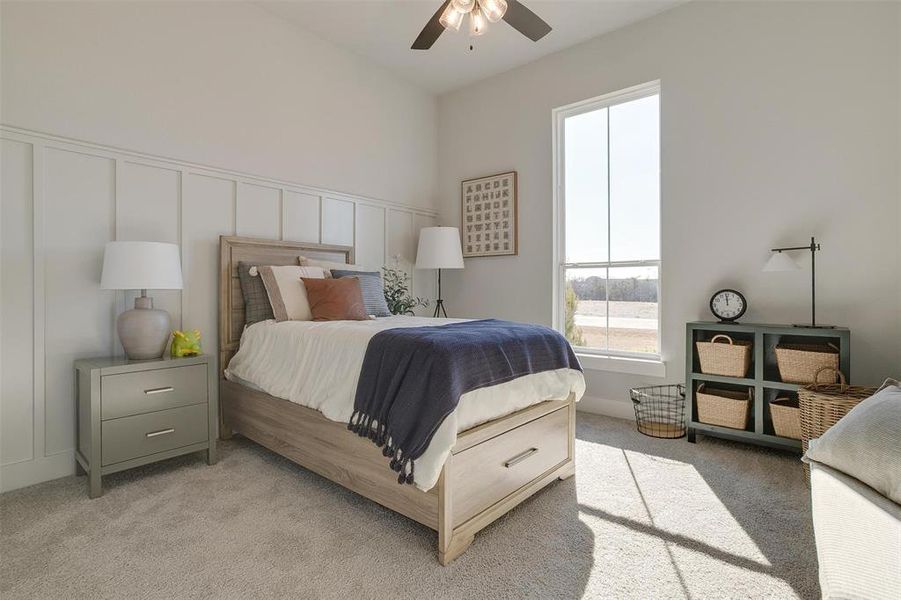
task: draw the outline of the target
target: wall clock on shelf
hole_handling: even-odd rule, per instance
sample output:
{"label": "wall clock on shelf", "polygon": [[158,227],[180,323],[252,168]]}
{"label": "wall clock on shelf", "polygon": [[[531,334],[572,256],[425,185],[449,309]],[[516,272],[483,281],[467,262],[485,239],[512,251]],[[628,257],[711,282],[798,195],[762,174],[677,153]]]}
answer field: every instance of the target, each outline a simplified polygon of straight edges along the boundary
{"label": "wall clock on shelf", "polygon": [[718,318],[720,323],[734,323],[745,314],[747,307],[747,302],[744,296],[739,292],[733,289],[723,289],[714,293],[710,300],[710,309],[714,316]]}

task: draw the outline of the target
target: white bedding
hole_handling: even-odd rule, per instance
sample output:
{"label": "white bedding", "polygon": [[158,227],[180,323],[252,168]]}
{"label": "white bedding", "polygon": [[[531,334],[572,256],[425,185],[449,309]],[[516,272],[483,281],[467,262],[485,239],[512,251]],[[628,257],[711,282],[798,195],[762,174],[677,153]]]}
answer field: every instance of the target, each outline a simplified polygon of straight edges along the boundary
{"label": "white bedding", "polygon": [[[352,414],[357,384],[368,342],[379,331],[400,327],[437,326],[462,320],[396,316],[365,321],[341,321],[319,322],[308,321],[260,322],[245,329],[238,351],[229,364],[225,374],[228,379],[253,386],[273,396],[291,401],[319,411],[327,418],[339,422],[348,422]],[[416,462],[415,485],[426,492],[434,486],[459,432],[549,399],[565,398],[572,392],[579,401],[586,389],[581,371],[569,369],[559,369],[525,376],[506,383],[476,390],[463,395],[456,410],[446,418],[433,437],[427,450]]]}

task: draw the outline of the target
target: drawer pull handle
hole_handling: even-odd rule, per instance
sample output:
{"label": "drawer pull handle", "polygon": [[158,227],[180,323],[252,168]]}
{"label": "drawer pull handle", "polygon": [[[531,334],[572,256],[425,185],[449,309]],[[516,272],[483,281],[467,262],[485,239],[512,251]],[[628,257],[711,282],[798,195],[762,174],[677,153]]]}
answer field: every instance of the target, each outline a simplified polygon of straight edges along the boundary
{"label": "drawer pull handle", "polygon": [[174,387],[169,386],[165,387],[144,390],[144,395],[150,395],[170,392],[174,391]]}
{"label": "drawer pull handle", "polygon": [[538,452],[538,448],[531,448],[515,456],[504,463],[505,468],[510,468],[523,461]]}
{"label": "drawer pull handle", "polygon": [[175,429],[173,428],[169,428],[167,429],[161,430],[153,432],[147,433],[146,436],[147,438],[151,438],[168,434],[174,433]]}

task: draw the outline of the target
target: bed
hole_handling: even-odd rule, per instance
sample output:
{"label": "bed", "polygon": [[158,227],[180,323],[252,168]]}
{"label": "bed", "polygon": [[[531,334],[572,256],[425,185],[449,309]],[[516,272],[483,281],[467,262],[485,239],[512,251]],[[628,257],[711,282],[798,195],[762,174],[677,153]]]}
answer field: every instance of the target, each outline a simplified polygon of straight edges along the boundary
{"label": "bed", "polygon": [[[230,362],[238,351],[244,329],[244,304],[236,268],[239,261],[276,265],[296,265],[297,256],[353,264],[353,249],[348,247],[224,236],[220,237],[219,351],[220,371],[220,434],[225,440],[235,432],[344,487],[435,530],[438,534],[438,561],[444,566],[462,554],[471,544],[476,533],[550,483],[574,475],[575,404],[582,390],[572,390],[564,397],[547,399],[543,397],[525,407],[509,404],[513,411],[496,418],[461,417],[461,431],[453,431],[452,445],[434,455],[434,485],[399,485],[396,474],[387,468],[382,451],[369,440],[349,432],[345,417],[319,405],[305,406],[287,393],[272,394],[227,370]],[[323,325],[297,323],[279,328],[259,322],[250,328],[257,337],[283,335],[289,329],[303,330],[307,337]],[[350,330],[348,325],[335,324],[330,327],[348,329],[350,335],[367,335],[362,328],[391,326],[363,323]],[[465,398],[460,401],[460,413],[464,414]],[[515,398],[515,385],[506,394]]]}

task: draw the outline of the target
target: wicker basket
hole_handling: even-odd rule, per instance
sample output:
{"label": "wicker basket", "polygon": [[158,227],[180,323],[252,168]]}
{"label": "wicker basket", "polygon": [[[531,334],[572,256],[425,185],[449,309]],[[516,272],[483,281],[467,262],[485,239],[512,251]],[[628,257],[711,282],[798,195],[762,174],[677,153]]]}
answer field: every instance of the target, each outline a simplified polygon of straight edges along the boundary
{"label": "wicker basket", "polygon": [[[853,408],[863,400],[873,395],[878,388],[872,387],[847,385],[844,374],[836,369],[825,367],[814,373],[814,378],[819,379],[820,371],[831,369],[838,377],[841,383],[835,384],[817,383],[802,387],[798,391],[800,410],[801,437],[803,449],[806,454],[811,439],[816,439],[841,419]],[[809,466],[804,463],[805,474],[809,482]]]}
{"label": "wicker basket", "polygon": [[801,433],[799,401],[793,398],[785,397],[775,399],[769,403],[771,418],[775,434],[782,437],[800,440],[802,436]]}
{"label": "wicker basket", "polygon": [[[833,384],[836,382],[835,375],[838,371],[839,365],[839,353],[838,348],[831,344],[819,345],[793,344],[779,344],[774,348],[781,380],[788,383],[806,384],[819,383]],[[831,374],[831,378],[816,380],[816,374],[822,372]]]}
{"label": "wicker basket", "polygon": [[[734,340],[725,334],[717,334],[709,341],[700,341],[696,342],[701,372],[707,374],[736,377],[744,377],[747,373],[750,366],[752,345],[750,341]],[[729,343],[718,343],[719,339]]]}
{"label": "wicker basket", "polygon": [[751,387],[745,392],[711,388],[705,390],[705,383],[697,387],[696,398],[698,420],[704,423],[736,429],[746,429],[750,414],[751,403],[753,395]]}

